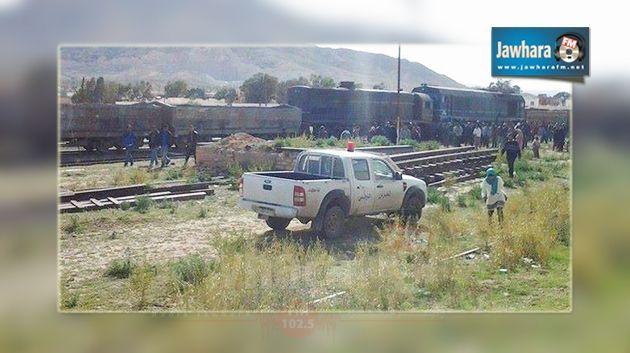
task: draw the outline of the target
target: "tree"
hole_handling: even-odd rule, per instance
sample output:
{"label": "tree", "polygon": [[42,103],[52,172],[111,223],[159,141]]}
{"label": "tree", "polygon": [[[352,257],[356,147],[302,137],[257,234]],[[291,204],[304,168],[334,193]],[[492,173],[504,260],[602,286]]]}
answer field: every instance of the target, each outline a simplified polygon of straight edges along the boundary
{"label": "tree", "polygon": [[268,103],[272,98],[276,96],[278,81],[276,77],[263,73],[258,73],[245,81],[241,86],[240,89],[244,96],[246,102],[253,103]]}
{"label": "tree", "polygon": [[141,81],[135,84],[132,89],[133,98],[131,99],[150,99],[154,98],[153,94],[152,93],[152,84],[147,81],[145,81],[141,80]]}
{"label": "tree", "polygon": [[194,98],[203,99],[207,99],[207,96],[204,89],[200,88],[193,88],[189,90],[188,90],[185,96],[187,97],[185,98],[196,99]]}
{"label": "tree", "polygon": [[95,78],[91,77],[85,84],[85,102],[87,102],[91,103],[95,102],[94,95],[96,87],[96,82]]}
{"label": "tree", "polygon": [[288,101],[287,92],[290,87],[299,85],[308,86],[310,85],[310,81],[306,78],[302,76],[298,78],[291,79],[284,81],[280,82],[278,85],[276,99],[278,103],[282,103],[286,104]]}
{"label": "tree", "polygon": [[511,84],[511,80],[504,80],[500,79],[495,82],[491,82],[488,87],[487,90],[492,91],[513,94],[520,94],[521,90],[519,86],[517,85],[512,86]]}
{"label": "tree", "polygon": [[188,87],[186,82],[182,80],[176,80],[178,81],[171,82],[171,81],[167,82],[167,83],[164,88],[166,98],[167,97],[184,97],[188,91]]}
{"label": "tree", "polygon": [[324,77],[320,75],[317,75],[314,74],[310,75],[310,83],[311,87],[332,88],[336,87],[337,85],[334,79],[330,77]]}
{"label": "tree", "polygon": [[216,99],[220,100],[224,100],[228,105],[231,105],[238,97],[238,93],[235,88],[226,87],[222,87],[217,90],[213,97]]}
{"label": "tree", "polygon": [[73,103],[104,103],[111,104],[122,100],[126,101],[144,99],[149,99],[153,98],[152,89],[152,85],[147,81],[142,81],[134,83],[133,85],[129,83],[124,85],[116,82],[106,82],[102,76],[97,79],[92,78],[87,81],[83,77],[79,88],[71,98]]}
{"label": "tree", "polygon": [[104,102],[105,90],[105,82],[103,77],[99,77],[97,78],[95,86],[93,96],[93,102],[96,103],[102,103]]}
{"label": "tree", "polygon": [[87,95],[85,89],[85,77],[82,77],[82,80],[80,86],[72,96],[71,101],[76,104],[81,103],[85,103]]}
{"label": "tree", "polygon": [[564,101],[568,100],[571,96],[571,94],[567,92],[560,92],[556,94],[553,97],[560,100]]}

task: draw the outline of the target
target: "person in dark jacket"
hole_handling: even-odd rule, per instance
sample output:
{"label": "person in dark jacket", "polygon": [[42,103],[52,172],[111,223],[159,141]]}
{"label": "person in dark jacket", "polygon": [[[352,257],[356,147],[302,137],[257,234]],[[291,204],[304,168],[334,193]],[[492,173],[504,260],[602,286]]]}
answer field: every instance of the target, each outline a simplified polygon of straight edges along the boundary
{"label": "person in dark jacket", "polygon": [[134,162],[133,157],[133,153],[137,140],[136,134],[132,131],[132,126],[128,124],[125,134],[123,135],[122,142],[125,152],[124,166],[125,168],[128,164],[132,167]]}
{"label": "person in dark jacket", "polygon": [[196,148],[198,140],[198,133],[195,129],[191,124],[186,144],[186,150],[184,166],[186,166],[188,162],[190,156],[192,155],[195,160],[195,164],[196,162]]}
{"label": "person in dark jacket", "polygon": [[521,150],[516,138],[515,134],[513,134],[508,137],[508,141],[504,145],[501,151],[501,155],[506,154],[508,165],[509,176],[513,178],[514,176],[514,164],[516,159],[521,157]]}
{"label": "person in dark jacket", "polygon": [[154,126],[151,132],[148,137],[148,141],[150,150],[150,163],[149,168],[153,168],[154,164],[156,167],[158,164],[158,155],[160,146],[159,135],[160,137],[160,132],[156,125]]}
{"label": "person in dark jacket", "polygon": [[161,156],[162,161],[161,162],[161,167],[169,166],[170,160],[168,156],[168,151],[172,143],[172,134],[169,130],[167,125],[164,125],[160,134],[159,138],[160,142]]}

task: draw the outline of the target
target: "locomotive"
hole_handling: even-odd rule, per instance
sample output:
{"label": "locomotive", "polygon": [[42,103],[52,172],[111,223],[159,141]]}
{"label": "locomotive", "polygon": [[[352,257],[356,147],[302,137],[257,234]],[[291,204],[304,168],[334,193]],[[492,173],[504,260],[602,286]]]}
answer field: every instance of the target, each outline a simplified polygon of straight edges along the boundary
{"label": "locomotive", "polygon": [[315,88],[304,86],[294,86],[288,89],[288,104],[300,108],[302,112],[302,127],[325,125],[328,130],[336,134],[345,129],[350,129],[354,124],[366,129],[373,123],[396,122],[399,115],[401,123],[412,123],[420,125],[426,131],[431,131],[435,123],[450,120],[511,121],[524,120],[524,100],[520,95],[478,90],[432,86],[423,84],[409,92],[381,90],[357,89],[350,82],[343,87],[335,88]]}

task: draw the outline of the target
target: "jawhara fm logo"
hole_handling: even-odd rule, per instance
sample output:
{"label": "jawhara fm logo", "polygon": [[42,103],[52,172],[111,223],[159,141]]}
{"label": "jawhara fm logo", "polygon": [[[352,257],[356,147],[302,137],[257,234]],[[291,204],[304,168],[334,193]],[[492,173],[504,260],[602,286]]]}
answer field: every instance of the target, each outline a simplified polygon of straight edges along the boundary
{"label": "jawhara fm logo", "polygon": [[560,36],[556,39],[556,43],[555,56],[556,61],[562,61],[566,63],[572,63],[577,61],[581,62],[584,58],[585,55],[584,40],[579,34],[573,33],[567,33]]}

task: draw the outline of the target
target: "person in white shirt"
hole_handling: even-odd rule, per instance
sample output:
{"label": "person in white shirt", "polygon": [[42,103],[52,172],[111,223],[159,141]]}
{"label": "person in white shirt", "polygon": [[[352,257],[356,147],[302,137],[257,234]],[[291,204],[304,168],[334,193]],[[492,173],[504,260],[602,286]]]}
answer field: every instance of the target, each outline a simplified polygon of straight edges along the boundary
{"label": "person in white shirt", "polygon": [[473,131],[474,143],[475,148],[478,149],[480,148],[481,142],[482,130],[478,123]]}
{"label": "person in white shirt", "polygon": [[503,209],[507,200],[506,194],[504,190],[503,181],[501,177],[497,175],[496,171],[492,168],[488,168],[486,172],[486,177],[481,183],[481,195],[485,200],[488,212],[489,222],[491,222],[495,209],[497,212],[499,223],[502,223],[504,218]]}

